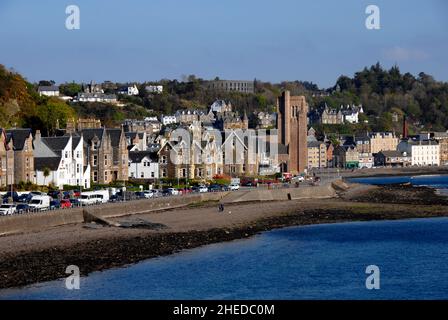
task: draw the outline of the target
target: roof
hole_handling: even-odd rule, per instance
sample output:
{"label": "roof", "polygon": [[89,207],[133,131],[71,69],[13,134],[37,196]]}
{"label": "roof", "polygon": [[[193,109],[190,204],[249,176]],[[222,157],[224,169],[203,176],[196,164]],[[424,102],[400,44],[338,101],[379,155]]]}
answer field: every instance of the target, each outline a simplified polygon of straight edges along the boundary
{"label": "roof", "polygon": [[386,157],[403,157],[408,156],[410,155],[406,155],[402,152],[397,150],[387,150],[389,151],[384,151],[378,152],[384,155]]}
{"label": "roof", "polygon": [[111,143],[112,147],[118,147],[119,145],[122,132],[122,130],[120,129],[106,129],[106,134],[108,134],[109,135],[111,139]]}
{"label": "roof", "polygon": [[323,144],[325,143],[323,142],[319,141],[315,140],[317,141],[311,141],[307,143],[307,147],[310,148],[318,148]]}
{"label": "roof", "polygon": [[104,128],[89,128],[87,129],[83,129],[81,132],[83,136],[85,142],[88,143],[96,136],[97,138],[101,140],[104,132]]}
{"label": "roof", "polygon": [[60,87],[52,85],[54,86],[39,86],[38,88],[38,92],[47,91],[59,91],[59,88]]}
{"label": "roof", "polygon": [[158,160],[157,153],[149,151],[132,151],[130,152],[129,153],[129,160],[134,163],[138,163],[142,161],[145,157],[147,157],[153,162],[157,162]]}
{"label": "roof", "polygon": [[13,144],[14,150],[21,150],[25,147],[24,146],[26,140],[32,133],[31,129],[26,128],[24,129],[20,128],[22,129],[15,129],[7,130],[7,141],[9,142],[12,137],[13,141]]}
{"label": "roof", "polygon": [[55,171],[58,169],[61,159],[60,157],[46,157],[44,158],[34,158],[34,166],[35,170],[39,171],[43,171],[46,168],[51,169],[49,170]]}
{"label": "roof", "polygon": [[59,137],[43,137],[41,138],[44,143],[53,151],[60,155],[62,151],[67,145],[70,138],[70,136],[63,136]]}

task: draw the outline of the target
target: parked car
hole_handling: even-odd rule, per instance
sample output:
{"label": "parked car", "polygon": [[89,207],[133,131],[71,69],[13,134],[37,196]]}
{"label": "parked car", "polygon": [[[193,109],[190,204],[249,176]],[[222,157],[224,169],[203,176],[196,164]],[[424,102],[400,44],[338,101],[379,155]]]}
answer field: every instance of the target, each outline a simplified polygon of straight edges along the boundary
{"label": "parked car", "polygon": [[0,215],[11,215],[15,213],[16,211],[16,205],[12,204],[4,204],[0,205]]}
{"label": "parked car", "polygon": [[153,190],[145,190],[147,191],[143,191],[144,197],[148,199],[151,198],[155,197],[154,196],[154,194]]}
{"label": "parked car", "polygon": [[204,185],[200,185],[199,188],[199,192],[201,193],[205,193],[209,191],[208,188]]}
{"label": "parked car", "polygon": [[54,200],[50,201],[49,209],[52,210],[60,209],[61,207],[60,201],[58,200]]}
{"label": "parked car", "polygon": [[71,203],[70,199],[64,199],[60,201],[60,208],[70,208],[72,207],[72,203]]}
{"label": "parked car", "polygon": [[212,184],[214,185],[210,185],[208,189],[209,192],[220,192],[222,190],[220,185],[216,184]]}
{"label": "parked car", "polygon": [[27,203],[30,199],[30,195],[28,193],[24,193],[22,194],[18,197],[17,202],[23,203]]}
{"label": "parked car", "polygon": [[109,198],[110,198],[108,190],[95,190],[97,191],[83,192],[81,195],[80,200],[83,206],[84,205],[88,205],[101,203],[105,203],[109,202]]}
{"label": "parked car", "polygon": [[135,192],[135,197],[138,199],[146,199],[146,196],[144,192],[143,192],[137,191],[139,192]]}
{"label": "parked car", "polygon": [[229,188],[231,191],[236,191],[240,189],[240,188],[239,184],[231,184],[230,183]]}
{"label": "parked car", "polygon": [[30,209],[35,209],[41,211],[49,209],[50,205],[51,197],[47,195],[35,195],[37,196],[33,196],[29,203],[29,206],[32,208]]}
{"label": "parked car", "polygon": [[11,197],[12,197],[13,201],[14,202],[18,202],[18,200],[19,196],[17,192],[13,191],[14,192],[8,191],[3,197],[3,199],[7,199]]}
{"label": "parked car", "polygon": [[78,200],[80,199],[74,198],[70,199],[69,200],[71,204],[71,207],[77,207],[81,206],[81,202]]}
{"label": "parked car", "polygon": [[175,196],[179,195],[179,191],[177,189],[173,188],[168,188],[167,190],[169,194]]}
{"label": "parked car", "polygon": [[21,204],[17,204],[16,209],[16,213],[19,213],[20,214],[28,212],[30,209],[29,205],[25,203],[19,203]]}

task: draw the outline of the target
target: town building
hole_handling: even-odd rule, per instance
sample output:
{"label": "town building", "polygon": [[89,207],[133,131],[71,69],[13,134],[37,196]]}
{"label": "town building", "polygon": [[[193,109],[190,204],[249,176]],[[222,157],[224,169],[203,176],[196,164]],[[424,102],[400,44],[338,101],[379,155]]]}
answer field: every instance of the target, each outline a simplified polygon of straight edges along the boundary
{"label": "town building", "polygon": [[362,153],[358,151],[359,157],[359,168],[373,168],[375,163],[373,154],[371,153]]}
{"label": "town building", "polygon": [[7,143],[12,142],[13,149],[14,153],[14,183],[19,184],[20,182],[31,183],[35,183],[34,159],[33,146],[33,137],[31,129],[23,128],[17,128],[15,129],[11,129],[6,131]]}
{"label": "town building", "polygon": [[108,184],[114,181],[124,181],[128,180],[128,151],[126,138],[123,129],[103,128],[98,129],[85,129],[78,133],[84,137],[84,154],[86,159],[86,163],[89,163],[91,168],[91,179],[94,184]]}
{"label": "town building", "polygon": [[250,93],[255,93],[255,85],[254,81],[236,80],[213,80],[211,81],[205,81],[205,85],[207,89],[212,90],[231,92]]}
{"label": "town building", "polygon": [[126,119],[123,123],[123,127],[125,132],[145,132],[147,136],[151,136],[151,135],[159,133],[162,127],[162,123],[156,118],[158,117],[148,117],[142,120],[130,119]]}
{"label": "town building", "polygon": [[139,91],[136,85],[135,84],[131,86],[125,86],[120,88],[117,93],[123,95],[131,96],[135,96],[139,95]]}
{"label": "town building", "polygon": [[12,140],[8,140],[5,130],[0,128],[0,187],[5,187],[9,185],[14,184],[14,153]]}
{"label": "town building", "polygon": [[308,142],[308,153],[307,151],[308,157],[308,169],[322,168],[326,168],[327,166],[327,147],[325,143],[321,141],[314,141]]}
{"label": "town building", "polygon": [[161,118],[161,122],[163,126],[172,125],[170,124],[175,124],[177,123],[177,119],[175,115],[162,115]]}
{"label": "town building", "polygon": [[130,179],[141,179],[153,181],[159,179],[159,163],[157,153],[149,151],[133,151],[129,153],[129,168],[128,173]]}
{"label": "town building", "polygon": [[82,188],[90,188],[91,177],[90,172],[90,166],[86,161],[84,154],[84,141],[82,136],[74,135],[68,135],[56,137],[42,137],[39,130],[35,133],[34,146],[34,163],[36,174],[36,183],[39,185],[53,185],[61,190],[65,185],[74,186],[78,186]]}
{"label": "town building", "polygon": [[448,165],[448,132],[433,132],[430,137],[435,140],[438,141],[440,150],[440,165]]}
{"label": "town building", "polygon": [[405,152],[411,156],[411,166],[436,166],[440,165],[440,148],[439,143],[435,140],[410,140],[404,140],[400,142],[397,149],[401,152]]}
{"label": "town building", "polygon": [[397,150],[397,147],[399,142],[399,138],[392,132],[375,132],[377,133],[373,133],[369,134],[370,142],[370,153],[374,154],[383,151]]}
{"label": "town building", "polygon": [[149,85],[145,87],[146,92],[151,93],[159,94],[163,93],[163,86],[161,85]]}
{"label": "town building", "polygon": [[289,160],[287,169],[290,173],[295,174],[303,173],[308,166],[307,145],[307,125],[308,105],[304,96],[291,96],[289,91],[284,91],[281,97],[278,97],[277,104],[277,120],[278,130],[280,137],[279,142],[288,148]]}
{"label": "town building", "polygon": [[51,86],[39,86],[38,89],[38,94],[41,96],[55,97],[59,97],[60,93],[59,88],[58,86],[53,85]]}
{"label": "town building", "polygon": [[339,146],[335,149],[333,153],[334,157],[334,163],[336,168],[354,169],[359,168],[359,154],[354,145],[345,145],[343,146]]}
{"label": "town building", "polygon": [[382,151],[376,154],[375,155],[375,166],[396,167],[406,167],[411,165],[412,163],[412,159],[411,155],[406,152],[402,152],[397,150],[392,150],[388,151]]}

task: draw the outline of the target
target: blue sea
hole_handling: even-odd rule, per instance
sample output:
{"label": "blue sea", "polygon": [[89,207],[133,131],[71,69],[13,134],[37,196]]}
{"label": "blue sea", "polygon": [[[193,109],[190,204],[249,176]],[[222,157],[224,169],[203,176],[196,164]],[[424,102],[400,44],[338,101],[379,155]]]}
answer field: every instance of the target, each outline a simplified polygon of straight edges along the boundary
{"label": "blue sea", "polygon": [[[0,290],[0,299],[448,299],[448,218],[434,218],[397,221],[359,222],[293,227],[266,232],[248,239],[210,245],[182,252],[169,256],[152,259],[133,265],[101,272],[96,272],[81,278],[79,290],[66,290],[64,279],[17,289]],[[371,265],[377,266],[379,270],[379,289],[366,289],[366,268]],[[416,184],[440,186],[448,178],[435,176],[410,179]]]}

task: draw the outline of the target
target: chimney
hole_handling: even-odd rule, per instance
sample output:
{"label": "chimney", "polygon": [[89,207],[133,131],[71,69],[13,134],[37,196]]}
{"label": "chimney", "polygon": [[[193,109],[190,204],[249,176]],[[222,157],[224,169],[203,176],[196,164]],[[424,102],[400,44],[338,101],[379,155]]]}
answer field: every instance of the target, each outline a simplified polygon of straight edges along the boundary
{"label": "chimney", "polygon": [[404,115],[403,120],[403,131],[402,133],[403,139],[407,139],[408,137],[408,126],[407,119],[406,115]]}
{"label": "chimney", "polygon": [[41,134],[40,130],[36,130],[35,135],[35,140],[40,140],[41,138]]}

